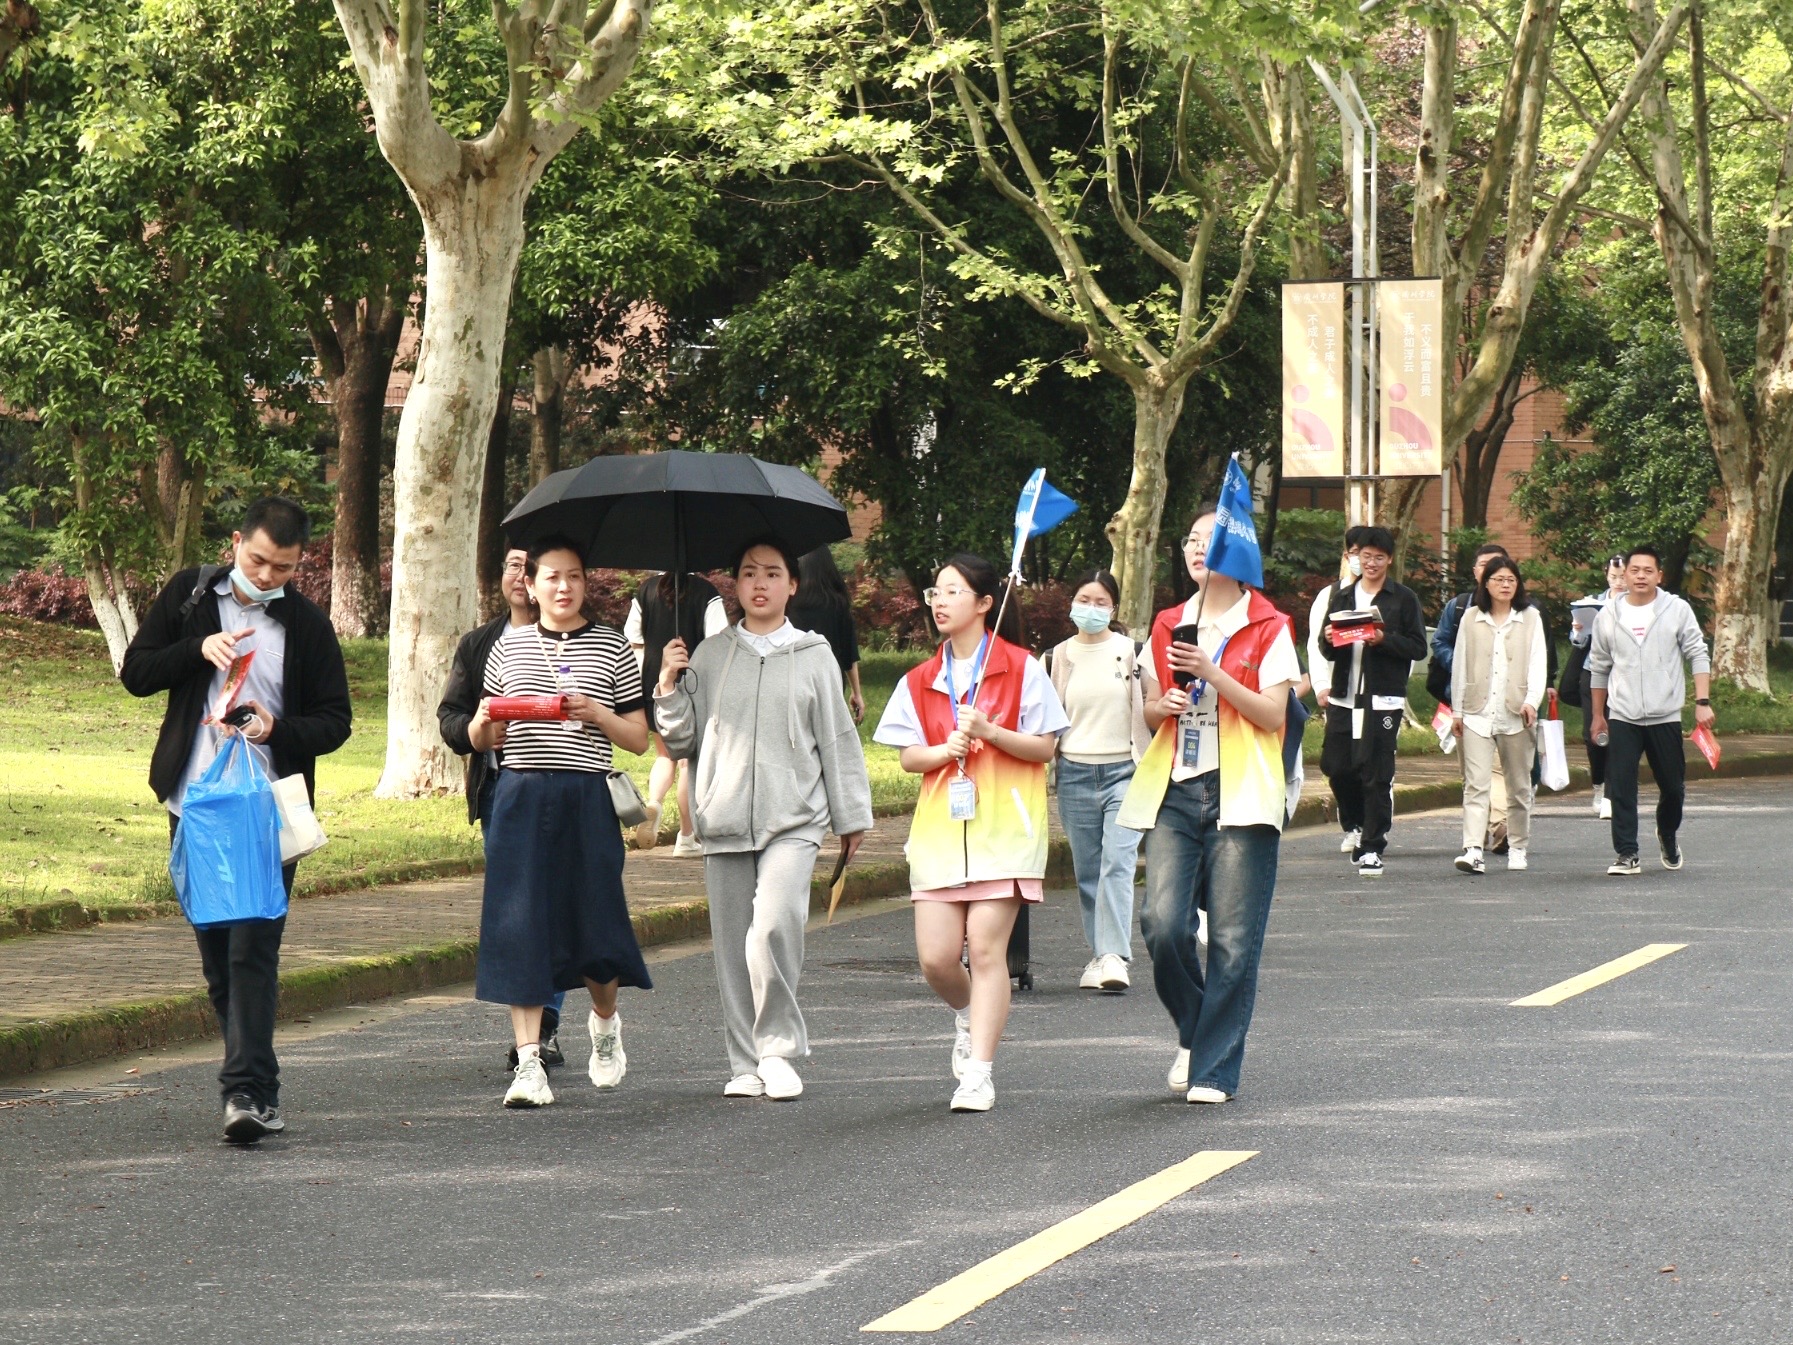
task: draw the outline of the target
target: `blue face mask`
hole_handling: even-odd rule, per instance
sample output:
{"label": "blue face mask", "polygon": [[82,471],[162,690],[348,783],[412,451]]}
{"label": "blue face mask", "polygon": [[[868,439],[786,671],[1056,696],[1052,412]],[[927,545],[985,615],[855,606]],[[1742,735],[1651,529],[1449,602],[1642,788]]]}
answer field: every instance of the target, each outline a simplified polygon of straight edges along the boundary
{"label": "blue face mask", "polygon": [[1109,628],[1112,620],[1113,610],[1091,604],[1072,603],[1069,613],[1072,622],[1082,633],[1095,634]]}
{"label": "blue face mask", "polygon": [[240,594],[244,595],[253,603],[265,603],[285,595],[285,585],[265,591],[258,588],[248,579],[240,565],[234,565],[230,574],[230,580]]}

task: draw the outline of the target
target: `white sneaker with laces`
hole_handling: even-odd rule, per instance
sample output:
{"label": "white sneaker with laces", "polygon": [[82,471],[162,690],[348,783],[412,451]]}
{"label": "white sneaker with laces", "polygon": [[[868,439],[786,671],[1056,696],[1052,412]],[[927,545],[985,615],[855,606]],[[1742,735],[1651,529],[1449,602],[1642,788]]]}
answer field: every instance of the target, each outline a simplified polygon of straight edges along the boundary
{"label": "white sneaker with laces", "polygon": [[1204,1085],[1196,1085],[1188,1088],[1185,1101],[1192,1104],[1220,1104],[1229,1101],[1231,1095],[1215,1087]]}
{"label": "white sneaker with laces", "polygon": [[645,819],[636,825],[633,832],[637,850],[651,850],[657,845],[659,828],[664,808],[660,803],[647,802]]}
{"label": "white sneaker with laces", "polygon": [[688,835],[681,832],[676,840],[673,852],[675,857],[701,857],[704,853],[702,844],[694,835]]}
{"label": "white sneaker with laces", "polygon": [[969,1017],[965,1014],[956,1014],[955,1019],[955,1037],[951,1057],[951,1069],[955,1079],[963,1079],[965,1065],[971,1060],[971,1037]]}
{"label": "white sneaker with laces", "polygon": [[621,1040],[620,1013],[610,1018],[608,1030],[603,1030],[595,1010],[588,1014],[588,1030],[592,1043],[592,1051],[588,1071],[591,1082],[600,1089],[615,1088],[626,1075],[627,1059]]}
{"label": "white sneaker with laces", "polygon": [[1103,993],[1116,994],[1123,992],[1130,987],[1130,978],[1125,960],[1114,954],[1106,954],[1099,961],[1100,970],[1098,985]]}
{"label": "white sneaker with laces", "polygon": [[1340,853],[1351,854],[1361,843],[1361,829],[1354,829],[1343,834],[1340,844]]}
{"label": "white sneaker with laces", "polygon": [[1179,1047],[1168,1075],[1168,1085],[1172,1092],[1184,1093],[1189,1086],[1188,1081],[1190,1050]]}
{"label": "white sneaker with laces", "polygon": [[1484,852],[1481,846],[1468,846],[1454,861],[1456,869],[1464,874],[1481,874],[1485,872]]}
{"label": "white sneaker with laces", "polygon": [[1510,846],[1508,856],[1508,871],[1522,871],[1528,869],[1528,858],[1526,848],[1518,846]]}
{"label": "white sneaker with laces", "polygon": [[757,1072],[764,1085],[766,1096],[774,1100],[792,1100],[800,1096],[803,1090],[803,1082],[788,1060],[778,1057],[768,1057],[760,1060]]}
{"label": "white sneaker with laces", "polygon": [[532,1052],[521,1057],[515,1070],[513,1079],[503,1100],[504,1107],[515,1109],[544,1107],[552,1104],[554,1100],[546,1071],[537,1054]]}
{"label": "white sneaker with laces", "polygon": [[766,1086],[758,1073],[745,1073],[733,1077],[725,1086],[723,1093],[724,1098],[756,1098],[766,1095]]}
{"label": "white sneaker with laces", "polygon": [[976,1078],[961,1082],[951,1099],[950,1110],[954,1112],[989,1112],[994,1103],[994,1092],[993,1079],[987,1072]]}
{"label": "white sneaker with laces", "polygon": [[1084,969],[1079,981],[1079,989],[1101,989],[1102,957],[1092,957]]}

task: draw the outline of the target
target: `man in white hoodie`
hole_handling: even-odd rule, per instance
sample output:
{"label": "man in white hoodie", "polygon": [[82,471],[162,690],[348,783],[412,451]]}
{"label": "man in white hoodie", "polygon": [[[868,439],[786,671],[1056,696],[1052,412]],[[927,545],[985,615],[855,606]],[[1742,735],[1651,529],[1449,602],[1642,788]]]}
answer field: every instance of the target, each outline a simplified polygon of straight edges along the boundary
{"label": "man in white hoodie", "polygon": [[1595,742],[1608,738],[1607,797],[1612,803],[1612,836],[1616,859],[1607,872],[1615,876],[1634,876],[1641,872],[1637,831],[1639,758],[1648,760],[1658,787],[1657,834],[1663,868],[1678,871],[1684,862],[1677,838],[1685,799],[1685,762],[1680,720],[1685,700],[1684,660],[1692,667],[1696,692],[1695,724],[1709,728],[1716,719],[1710,703],[1710,659],[1707,644],[1688,603],[1661,590],[1661,558],[1654,546],[1633,546],[1626,556],[1626,595],[1609,603],[1595,618],[1588,660],[1592,697],[1590,736]]}
{"label": "man in white hoodie", "polygon": [[[802,1083],[790,1061],[808,1055],[806,1027],[796,1000],[813,871],[821,841],[832,828],[850,858],[872,823],[870,786],[856,725],[840,693],[838,665],[824,636],[798,630],[785,615],[798,586],[797,556],[783,543],[770,538],[747,544],[734,568],[742,622],[701,643],[692,657],[679,639],[667,644],[655,693],[655,723],[673,759],[695,759],[692,788],[695,827],[704,847],[706,885],[731,1077],[723,1095],[791,1100],[801,1095]],[[686,666],[694,676],[679,683]]]}

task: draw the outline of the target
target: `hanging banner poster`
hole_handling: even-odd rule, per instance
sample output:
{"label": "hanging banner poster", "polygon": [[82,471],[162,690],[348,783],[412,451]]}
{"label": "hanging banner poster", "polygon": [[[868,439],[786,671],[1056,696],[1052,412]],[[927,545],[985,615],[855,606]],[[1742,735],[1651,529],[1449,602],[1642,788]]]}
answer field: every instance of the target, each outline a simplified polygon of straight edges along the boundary
{"label": "hanging banner poster", "polygon": [[1340,282],[1286,284],[1282,288],[1283,322],[1283,406],[1282,411],[1283,479],[1345,476],[1345,369],[1346,357],[1345,286]]}
{"label": "hanging banner poster", "polygon": [[1377,298],[1379,310],[1380,474],[1384,476],[1437,476],[1443,471],[1442,412],[1443,371],[1439,340],[1442,329],[1443,285],[1439,279],[1385,280],[1378,286]]}

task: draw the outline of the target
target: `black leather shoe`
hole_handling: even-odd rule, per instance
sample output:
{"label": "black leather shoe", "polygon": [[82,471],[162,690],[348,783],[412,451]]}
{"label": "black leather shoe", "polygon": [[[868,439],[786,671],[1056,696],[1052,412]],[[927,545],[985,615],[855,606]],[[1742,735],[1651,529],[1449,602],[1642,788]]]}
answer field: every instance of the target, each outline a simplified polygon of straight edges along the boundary
{"label": "black leather shoe", "polygon": [[238,1144],[252,1144],[269,1135],[284,1131],[285,1123],[279,1116],[277,1108],[264,1106],[246,1095],[238,1094],[227,1099],[224,1107],[225,1125],[225,1140]]}
{"label": "black leather shoe", "polygon": [[[545,1068],[563,1067],[565,1063],[564,1054],[558,1043],[558,1037],[545,1032],[540,1040],[540,1057]],[[507,1070],[514,1073],[518,1063],[517,1049],[513,1046],[507,1054]]]}

